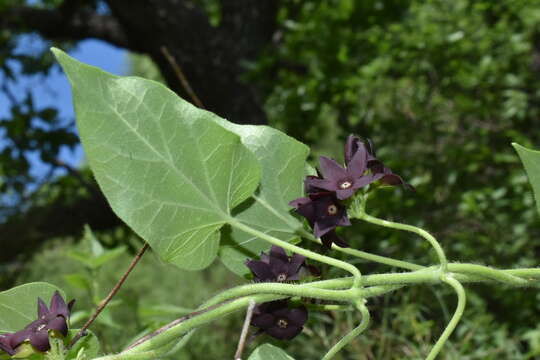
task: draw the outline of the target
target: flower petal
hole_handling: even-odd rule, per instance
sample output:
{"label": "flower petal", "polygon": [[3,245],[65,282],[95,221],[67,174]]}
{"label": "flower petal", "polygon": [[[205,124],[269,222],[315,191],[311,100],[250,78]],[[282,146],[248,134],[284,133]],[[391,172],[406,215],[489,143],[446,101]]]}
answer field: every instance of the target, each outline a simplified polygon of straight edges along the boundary
{"label": "flower petal", "polygon": [[337,180],[329,179],[313,179],[311,180],[310,181],[311,187],[314,188],[325,190],[332,192],[338,189]]}
{"label": "flower petal", "polygon": [[303,307],[294,308],[289,311],[288,318],[290,324],[294,324],[301,327],[305,324],[308,318],[308,312],[306,308],[302,306]]}
{"label": "flower petal", "polygon": [[59,291],[55,291],[55,292],[51,300],[50,309],[50,313],[51,313],[55,315],[61,315],[65,317],[63,318],[68,318],[69,316],[69,310],[64,300],[60,294]]}
{"label": "flower petal", "polygon": [[287,326],[286,328],[282,328],[278,326],[274,326],[265,330],[266,333],[275,338],[281,340],[288,340],[292,339],[298,335],[301,332],[303,328],[302,327],[292,326]]}
{"label": "flower petal", "polygon": [[30,344],[35,347],[38,351],[44,352],[50,349],[49,339],[48,332],[45,328],[44,330],[32,333],[30,337]]}
{"label": "flower petal", "polygon": [[347,166],[347,172],[356,178],[362,176],[367,169],[368,153],[363,143],[360,143],[358,149]]}
{"label": "flower petal", "polygon": [[271,314],[265,313],[261,314],[252,316],[251,325],[258,327],[262,329],[266,329],[273,326],[275,321],[275,317]]}
{"label": "flower petal", "polygon": [[338,225],[333,221],[327,221],[321,220],[316,222],[315,221],[314,232],[315,237],[319,238],[335,228]]}
{"label": "flower petal", "polygon": [[67,305],[70,315],[72,311],[72,307],[73,308],[76,301],[75,299],[72,299]]}
{"label": "flower petal", "polygon": [[269,264],[262,261],[254,260],[248,260],[245,265],[249,268],[259,281],[268,281],[274,279],[274,276],[270,265]]}
{"label": "flower petal", "polygon": [[38,314],[38,318],[42,318],[46,316],[49,312],[49,310],[47,306],[43,300],[39,297],[38,298],[38,311],[37,309]]}
{"label": "flower petal", "polygon": [[68,328],[66,320],[63,316],[57,316],[56,318],[47,323],[47,329],[52,330],[54,330],[60,333],[64,336],[66,336],[68,332]]}
{"label": "flower petal", "polygon": [[9,338],[9,345],[14,349],[18,346],[25,341],[29,339],[32,332],[30,329],[25,329],[20,331],[19,331],[10,335]]}
{"label": "flower petal", "polygon": [[1,350],[9,354],[10,355],[14,355],[15,353],[15,351],[10,344],[10,336],[13,334],[2,334],[4,335],[0,335],[0,350]]}
{"label": "flower petal", "polygon": [[298,274],[300,267],[304,264],[306,257],[299,254],[293,254],[293,256],[291,257],[288,274],[289,274],[289,277],[295,275],[293,274]]}
{"label": "flower petal", "polygon": [[288,263],[288,257],[284,249],[281,247],[274,245],[272,245],[270,252],[270,265],[276,264],[281,264]]}
{"label": "flower petal", "polygon": [[358,148],[358,144],[357,143],[360,139],[356,136],[352,134],[350,134],[347,138],[345,145],[344,153],[345,163],[348,165],[351,160],[356,152]]}
{"label": "flower petal", "polygon": [[320,163],[321,171],[323,175],[324,179],[330,180],[336,182],[340,179],[347,176],[347,171],[334,160],[324,156],[320,156]]}
{"label": "flower petal", "polygon": [[311,202],[311,199],[308,197],[300,197],[302,198],[298,198],[289,202],[288,205],[295,208],[300,208],[298,207],[303,206]]}
{"label": "flower petal", "polygon": [[336,197],[340,200],[344,200],[350,197],[355,193],[355,190],[352,186],[351,188],[345,189],[340,189],[336,191]]}

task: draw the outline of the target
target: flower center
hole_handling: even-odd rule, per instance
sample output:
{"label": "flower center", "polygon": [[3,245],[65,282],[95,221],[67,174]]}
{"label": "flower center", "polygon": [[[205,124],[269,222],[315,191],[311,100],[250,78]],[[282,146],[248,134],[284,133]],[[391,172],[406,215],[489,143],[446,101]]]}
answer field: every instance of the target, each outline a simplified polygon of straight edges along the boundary
{"label": "flower center", "polygon": [[338,211],[337,206],[333,204],[328,206],[327,211],[328,215],[336,215]]}
{"label": "flower center", "polygon": [[277,277],[277,281],[280,282],[282,282],[286,280],[287,278],[287,274],[283,273],[280,273]]}
{"label": "flower center", "polygon": [[342,189],[347,189],[351,187],[352,185],[353,184],[349,181],[345,181],[341,183],[340,182],[339,187]]}
{"label": "flower center", "polygon": [[288,324],[287,320],[283,319],[279,319],[277,322],[277,326],[280,328],[284,329],[287,328]]}

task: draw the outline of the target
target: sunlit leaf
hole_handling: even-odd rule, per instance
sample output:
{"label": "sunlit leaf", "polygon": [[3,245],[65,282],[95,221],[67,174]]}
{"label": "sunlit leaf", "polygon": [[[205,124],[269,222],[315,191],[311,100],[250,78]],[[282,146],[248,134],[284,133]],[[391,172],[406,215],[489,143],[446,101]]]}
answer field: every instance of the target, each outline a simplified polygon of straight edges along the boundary
{"label": "sunlit leaf", "polygon": [[186,269],[200,269],[209,265],[217,255],[220,235],[219,230],[231,217],[232,209],[250,196],[258,186],[260,178],[260,167],[254,155],[243,145],[238,136],[214,122],[216,115],[196,108],[159,83],[134,77],[117,77],[91,66],[80,63],[59,50],[53,50],[71,82],[78,126],[82,142],[91,167],[100,186],[114,211],[158,253],[164,260]]}

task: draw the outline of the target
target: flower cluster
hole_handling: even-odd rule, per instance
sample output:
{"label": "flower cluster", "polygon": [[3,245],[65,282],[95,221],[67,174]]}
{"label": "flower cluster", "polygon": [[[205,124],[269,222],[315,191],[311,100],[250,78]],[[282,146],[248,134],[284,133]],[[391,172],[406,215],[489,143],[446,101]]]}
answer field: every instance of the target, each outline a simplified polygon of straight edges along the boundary
{"label": "flower cluster", "polygon": [[[255,307],[251,325],[273,337],[282,340],[290,340],[296,336],[301,332],[308,317],[307,309],[303,306],[294,308],[290,308],[288,299],[263,303]],[[318,275],[318,270],[314,267],[306,264],[304,255],[294,254],[289,257],[283,248],[276,246],[272,246],[269,254],[261,253],[260,260],[250,260],[246,261],[246,266],[250,269],[254,276],[254,280],[258,282],[278,282],[295,281],[300,280],[303,271],[306,270],[314,275]]]}
{"label": "flower cluster", "polygon": [[330,248],[333,243],[341,247],[349,247],[348,243],[339,237],[335,231],[336,227],[352,225],[347,215],[346,208],[342,201],[349,199],[360,189],[374,182],[378,182],[384,185],[403,185],[411,189],[412,187],[404,182],[402,178],[394,173],[376,158],[373,146],[368,140],[367,146],[358,136],[350,135],[347,140],[344,153],[345,166],[341,166],[335,160],[322,156],[320,158],[320,171],[317,176],[307,176],[304,185],[307,197],[302,197],[288,203],[297,210],[296,212],[306,218],[312,228],[316,237],[320,238],[326,248]]}
{"label": "flower cluster", "polygon": [[57,290],[52,297],[49,308],[41,298],[38,298],[38,319],[27,325],[24,329],[17,332],[0,335],[0,349],[12,356],[16,354],[19,346],[25,343],[29,343],[36,351],[44,352],[50,350],[49,333],[50,332],[57,336],[67,336],[68,332],[68,322],[71,311],[75,301],[74,299],[67,304]]}

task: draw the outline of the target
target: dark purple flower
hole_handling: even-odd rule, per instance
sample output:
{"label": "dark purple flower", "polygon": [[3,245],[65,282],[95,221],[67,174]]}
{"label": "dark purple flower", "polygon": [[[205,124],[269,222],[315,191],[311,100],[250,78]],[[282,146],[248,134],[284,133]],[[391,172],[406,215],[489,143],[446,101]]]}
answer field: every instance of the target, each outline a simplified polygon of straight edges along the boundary
{"label": "dark purple flower", "polygon": [[402,185],[414,191],[414,187],[407,183],[399,176],[393,173],[390,168],[384,166],[382,162],[376,158],[375,150],[372,143],[368,138],[367,145],[358,137],[351,134],[347,139],[345,147],[345,163],[349,166],[357,152],[367,152],[367,167],[371,172],[382,184],[391,186],[396,185]]}
{"label": "dark purple flower", "polygon": [[333,230],[332,230],[321,237],[321,240],[325,248],[330,249],[333,243],[340,247],[345,248],[350,247],[350,245],[344,240],[339,236],[337,234],[334,228]]}
{"label": "dark purple flower", "polygon": [[29,341],[32,346],[39,351],[44,352],[50,349],[49,338],[49,331],[54,331],[58,334],[66,336],[68,332],[68,320],[75,301],[73,300],[66,305],[64,300],[57,290],[52,297],[49,309],[41,298],[38,298],[38,319],[27,325],[24,329],[14,333],[5,335],[5,339],[9,342],[9,346],[14,349],[24,342]]}
{"label": "dark purple flower", "polygon": [[355,191],[379,179],[382,175],[370,173],[367,172],[368,152],[365,147],[359,147],[350,160],[345,168],[338,164],[335,160],[322,156],[320,158],[320,167],[323,178],[314,177],[306,180],[307,187],[323,189],[327,191],[335,192],[337,198],[341,200],[347,199],[353,195]]}
{"label": "dark purple flower", "polygon": [[306,308],[302,306],[300,307],[289,309],[287,300],[279,300],[260,304],[255,308],[253,317],[250,324],[259,328],[271,336],[281,340],[290,340],[299,334],[302,330],[308,318],[308,313]]}
{"label": "dark purple flower", "polygon": [[333,193],[327,192],[319,193],[309,194],[309,197],[300,198],[292,201],[288,204],[295,208],[296,212],[305,217],[313,228],[315,236],[320,238],[338,226],[347,226],[351,225],[346,212],[346,208],[338,202]]}
{"label": "dark purple flower", "polygon": [[255,277],[255,281],[264,282],[275,281],[279,282],[299,280],[299,275],[300,269],[305,263],[305,257],[298,254],[293,254],[290,258],[286,253],[284,249],[278,246],[273,245],[269,254],[261,253],[260,260],[246,260],[246,266],[251,270]]}

